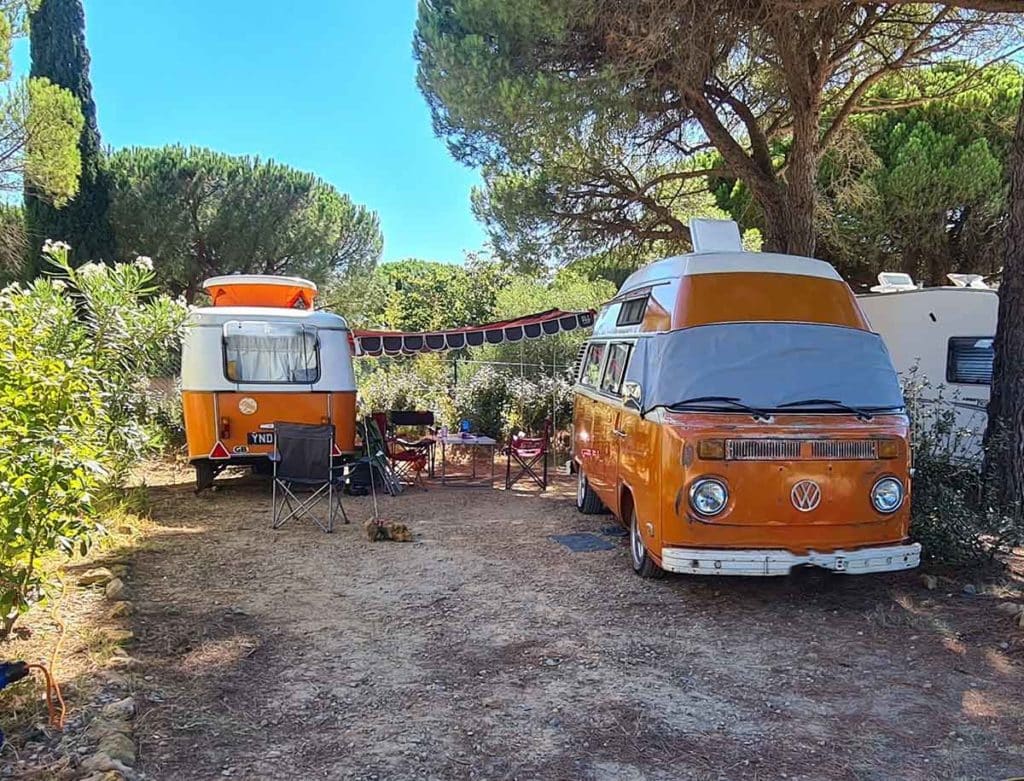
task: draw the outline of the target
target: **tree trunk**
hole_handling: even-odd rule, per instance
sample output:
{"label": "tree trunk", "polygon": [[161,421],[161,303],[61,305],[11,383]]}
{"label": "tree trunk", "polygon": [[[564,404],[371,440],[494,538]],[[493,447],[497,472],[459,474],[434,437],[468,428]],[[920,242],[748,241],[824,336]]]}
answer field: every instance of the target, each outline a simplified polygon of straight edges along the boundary
{"label": "tree trunk", "polygon": [[815,239],[814,219],[819,153],[820,116],[816,99],[809,94],[806,104],[795,111],[792,144],[788,154],[784,174],[787,205],[787,211],[784,217],[786,224],[786,252],[796,255],[813,257],[815,249]]}
{"label": "tree trunk", "polygon": [[1024,101],[1019,113],[1010,168],[1010,201],[995,347],[995,361],[986,440],[986,473],[1003,505],[1018,515],[1024,498]]}

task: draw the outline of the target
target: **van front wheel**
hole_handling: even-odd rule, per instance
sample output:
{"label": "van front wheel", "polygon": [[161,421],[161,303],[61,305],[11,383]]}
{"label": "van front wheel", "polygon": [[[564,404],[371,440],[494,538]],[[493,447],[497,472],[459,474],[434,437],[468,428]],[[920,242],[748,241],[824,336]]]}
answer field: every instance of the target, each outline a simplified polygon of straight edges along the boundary
{"label": "van front wheel", "polygon": [[631,563],[634,570],[641,578],[654,579],[664,576],[664,572],[651,558],[645,546],[635,508],[630,509],[630,547]]}
{"label": "van front wheel", "polygon": [[582,467],[577,469],[577,489],[576,504],[577,508],[581,513],[590,515],[600,513],[604,508],[603,504],[600,499],[590,486],[583,472]]}

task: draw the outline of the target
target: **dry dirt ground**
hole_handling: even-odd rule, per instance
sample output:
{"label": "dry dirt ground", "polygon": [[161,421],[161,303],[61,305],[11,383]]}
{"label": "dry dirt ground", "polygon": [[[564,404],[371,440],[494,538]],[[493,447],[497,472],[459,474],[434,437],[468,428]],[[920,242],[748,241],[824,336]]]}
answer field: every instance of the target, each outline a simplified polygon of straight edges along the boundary
{"label": "dry dirt ground", "polygon": [[382,515],[411,525],[414,543],[368,543],[360,525],[372,512],[369,498],[346,500],[353,523],[328,536],[305,522],[269,530],[269,488],[246,478],[227,482],[216,492],[193,495],[188,475],[150,474],[155,536],[135,558],[131,585],[135,616],[140,767],[149,779],[703,779],[1001,779],[1024,773],[1024,633],[993,608],[1004,592],[967,595],[951,580],[928,592],[916,573],[855,579],[811,574],[771,580],[669,578],[647,582],[632,575],[623,539],[611,550],[575,554],[548,538],[553,534],[603,530],[610,517],[578,515],[566,477],[548,493],[430,488],[380,500]]}

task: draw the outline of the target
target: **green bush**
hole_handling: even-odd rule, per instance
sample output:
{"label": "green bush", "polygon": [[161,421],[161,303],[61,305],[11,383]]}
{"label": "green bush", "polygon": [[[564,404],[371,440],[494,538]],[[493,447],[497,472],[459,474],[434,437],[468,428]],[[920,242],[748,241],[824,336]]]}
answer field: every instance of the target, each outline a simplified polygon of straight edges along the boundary
{"label": "green bush", "polygon": [[471,376],[456,387],[454,393],[454,420],[448,421],[453,426],[463,419],[470,420],[473,431],[497,438],[501,438],[506,429],[506,412],[511,390],[512,377],[506,373],[485,366],[478,369]]}
{"label": "green bush", "polygon": [[363,412],[409,409],[429,410],[436,413],[438,424],[454,429],[463,418],[470,421],[474,430],[503,440],[515,432],[540,433],[547,419],[561,431],[572,424],[572,381],[565,375],[555,377],[519,374],[508,369],[466,361],[460,363],[458,383],[452,388],[453,374],[449,357],[428,355],[414,358],[384,359],[361,359],[356,365],[360,400]]}
{"label": "green bush", "polygon": [[954,566],[976,565],[991,561],[998,554],[1017,542],[1018,533],[1013,519],[1000,511],[992,500],[995,488],[982,480],[981,452],[978,447],[982,432],[959,425],[953,399],[947,399],[941,388],[935,388],[912,371],[905,385],[905,394],[912,423],[912,446],[914,457],[914,472],[911,511],[911,537],[921,543],[926,560],[936,564]]}
{"label": "green bush", "polygon": [[85,552],[101,526],[96,516],[94,497],[104,487],[120,485],[147,447],[146,376],[177,340],[186,309],[164,297],[151,296],[152,267],[145,259],[112,267],[90,264],[73,270],[68,263],[68,246],[47,243],[45,251],[57,270],[52,278],[42,278],[25,287],[14,285],[0,291],[0,637],[7,634],[20,613],[46,594],[48,564],[55,552]]}

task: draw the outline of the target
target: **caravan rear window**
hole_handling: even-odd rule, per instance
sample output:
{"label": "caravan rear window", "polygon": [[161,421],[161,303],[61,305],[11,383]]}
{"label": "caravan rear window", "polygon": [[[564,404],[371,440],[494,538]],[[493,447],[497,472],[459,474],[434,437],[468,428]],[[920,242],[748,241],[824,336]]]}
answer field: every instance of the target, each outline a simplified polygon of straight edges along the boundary
{"label": "caravan rear window", "polygon": [[949,383],[990,385],[992,380],[994,356],[994,339],[990,337],[954,337],[949,339],[947,357],[946,379]]}
{"label": "caravan rear window", "polygon": [[245,322],[229,322],[224,325],[224,348],[225,374],[228,380],[239,383],[311,384],[317,382],[320,374],[318,341],[315,329],[287,323]]}

